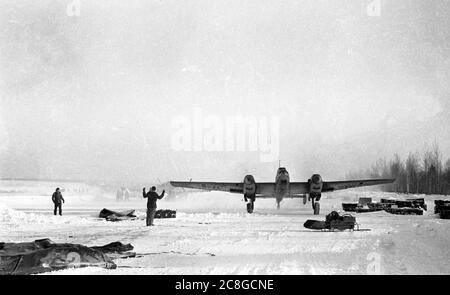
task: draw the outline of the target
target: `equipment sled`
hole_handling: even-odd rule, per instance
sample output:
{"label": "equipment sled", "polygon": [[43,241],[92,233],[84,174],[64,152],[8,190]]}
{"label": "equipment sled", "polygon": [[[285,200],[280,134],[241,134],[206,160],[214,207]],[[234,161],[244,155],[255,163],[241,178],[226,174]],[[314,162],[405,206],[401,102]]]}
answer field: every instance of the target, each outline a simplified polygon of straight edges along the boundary
{"label": "equipment sled", "polygon": [[325,221],[312,220],[308,220],[304,223],[304,227],[310,229],[314,230],[331,231],[342,231],[347,230],[356,231],[360,231],[364,230],[359,228],[359,224],[356,223],[356,218],[349,214],[345,214],[341,215],[338,212],[334,211],[327,215]]}

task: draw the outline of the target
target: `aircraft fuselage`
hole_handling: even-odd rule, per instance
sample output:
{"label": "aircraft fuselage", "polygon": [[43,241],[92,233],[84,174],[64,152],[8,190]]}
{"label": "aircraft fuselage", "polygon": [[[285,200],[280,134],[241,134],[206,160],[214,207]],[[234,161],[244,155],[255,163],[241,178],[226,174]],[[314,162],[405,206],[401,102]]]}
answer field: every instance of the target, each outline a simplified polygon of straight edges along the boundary
{"label": "aircraft fuselage", "polygon": [[280,203],[283,199],[285,197],[289,195],[290,191],[289,187],[290,183],[290,179],[288,171],[285,168],[282,167],[278,168],[277,173],[275,180],[275,196],[277,203],[278,209]]}

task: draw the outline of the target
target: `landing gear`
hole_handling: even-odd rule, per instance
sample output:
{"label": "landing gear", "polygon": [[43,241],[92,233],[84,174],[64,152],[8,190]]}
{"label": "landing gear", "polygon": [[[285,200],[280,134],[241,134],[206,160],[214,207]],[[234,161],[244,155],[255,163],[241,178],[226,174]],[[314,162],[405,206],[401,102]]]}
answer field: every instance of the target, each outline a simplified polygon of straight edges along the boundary
{"label": "landing gear", "polygon": [[320,213],[320,203],[316,202],[315,203],[315,198],[313,197],[311,197],[313,212],[314,210],[314,215],[319,215]]}
{"label": "landing gear", "polygon": [[314,215],[319,215],[320,213],[320,203],[316,203],[314,207]]}
{"label": "landing gear", "polygon": [[251,195],[244,195],[244,199],[246,203],[247,201],[246,207],[247,205],[247,211],[249,214],[253,213],[254,209],[254,204],[256,197]]}
{"label": "landing gear", "polygon": [[254,201],[251,201],[247,203],[247,212],[251,214],[252,212],[253,214],[254,206]]}

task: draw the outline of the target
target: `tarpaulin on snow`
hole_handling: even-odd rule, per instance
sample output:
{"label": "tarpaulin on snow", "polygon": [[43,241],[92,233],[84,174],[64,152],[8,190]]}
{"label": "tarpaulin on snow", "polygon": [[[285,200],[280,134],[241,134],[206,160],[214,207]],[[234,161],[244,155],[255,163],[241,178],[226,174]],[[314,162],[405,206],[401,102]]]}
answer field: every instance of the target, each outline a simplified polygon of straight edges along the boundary
{"label": "tarpaulin on snow", "polygon": [[104,218],[108,221],[112,221],[131,220],[137,218],[136,214],[135,216],[134,214],[135,210],[130,210],[118,212],[114,211],[105,208],[100,211],[99,218]]}
{"label": "tarpaulin on snow", "polygon": [[100,267],[108,269],[115,269],[117,266],[107,254],[119,254],[134,249],[130,244],[124,245],[119,242],[112,243],[101,247],[88,247],[80,244],[60,243],[54,243],[48,239],[43,239],[32,242],[18,243],[0,243],[0,275],[6,275],[10,274],[17,275],[22,275],[33,274],[70,268],[91,267]]}

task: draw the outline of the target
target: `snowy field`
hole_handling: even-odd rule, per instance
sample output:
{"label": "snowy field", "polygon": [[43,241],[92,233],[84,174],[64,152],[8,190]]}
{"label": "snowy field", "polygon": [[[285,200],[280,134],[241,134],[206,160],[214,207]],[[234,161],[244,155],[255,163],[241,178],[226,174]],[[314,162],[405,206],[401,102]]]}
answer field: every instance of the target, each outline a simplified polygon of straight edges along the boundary
{"label": "snowy field", "polygon": [[[305,206],[298,200],[283,200],[281,209],[277,210],[274,200],[256,200],[254,215],[247,214],[241,196],[214,192],[194,193],[174,200],[164,199],[158,203],[160,209],[177,209],[177,219],[156,219],[154,227],[146,227],[144,221],[146,201],[140,198],[122,202],[115,202],[113,193],[107,194],[99,188],[78,183],[57,183],[64,190],[63,194],[66,202],[63,207],[63,216],[53,216],[51,196],[56,184],[41,182],[0,181],[0,242],[25,242],[48,237],[56,242],[80,243],[90,246],[99,246],[116,241],[132,244],[139,257],[115,261],[119,268],[113,270],[94,268],[72,269],[53,272],[49,274],[261,274],[450,274],[450,220],[438,219],[433,213],[435,198],[446,199],[441,196],[411,195],[407,197],[425,197],[429,210],[422,216],[399,216],[381,212],[356,214],[357,222],[371,231],[351,232],[318,232],[305,229],[302,224],[308,219],[324,220],[326,214],[333,210],[341,210],[341,202],[354,202],[360,197],[372,197],[376,202],[381,198],[401,198],[404,196],[388,193],[358,190],[349,190],[325,194],[321,201],[321,215],[313,216],[310,202]],[[98,213],[102,208],[115,209],[137,209],[137,214],[143,219],[113,223],[98,218]]]}

